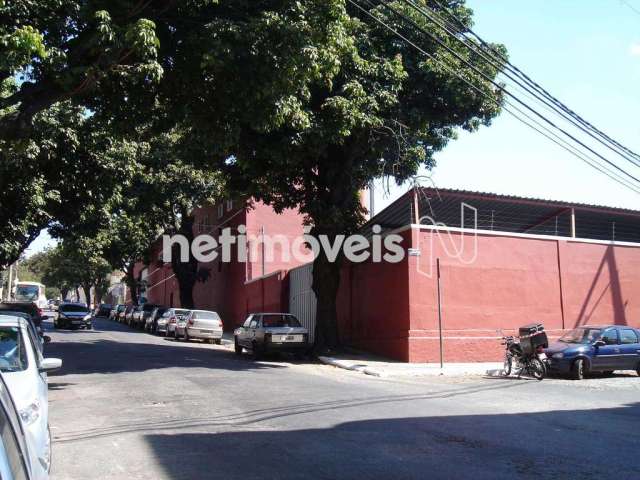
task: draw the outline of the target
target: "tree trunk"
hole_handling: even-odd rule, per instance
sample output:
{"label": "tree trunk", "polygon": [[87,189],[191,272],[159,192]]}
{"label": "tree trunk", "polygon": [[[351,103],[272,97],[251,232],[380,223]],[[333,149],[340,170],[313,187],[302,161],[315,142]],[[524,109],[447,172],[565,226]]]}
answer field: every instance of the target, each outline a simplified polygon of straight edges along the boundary
{"label": "tree trunk", "polygon": [[82,283],[82,288],[85,294],[87,305],[90,309],[92,304],[91,293],[91,284],[89,283]]}
{"label": "tree trunk", "polygon": [[[128,264],[125,270],[125,283],[129,289],[131,298],[132,304],[137,305],[138,301],[137,283],[134,274],[135,261],[131,260]],[[122,300],[126,302],[126,297]]]}
{"label": "tree trunk", "polygon": [[[193,297],[193,289],[197,281],[199,264],[189,251],[189,258],[187,262],[181,262],[179,246],[174,243],[172,254],[172,268],[179,286],[180,308],[191,309],[195,308],[195,303]],[[193,227],[194,217],[183,212],[181,219],[180,227],[177,231],[177,233],[184,236],[188,241],[190,247],[194,238]]]}
{"label": "tree trunk", "polygon": [[[316,353],[321,353],[338,348],[340,344],[338,331],[337,312],[337,295],[340,281],[341,259],[340,255],[335,262],[330,262],[322,250],[315,260],[313,266],[313,281],[312,288],[316,296],[317,302],[316,316],[315,339],[314,349]],[[334,239],[328,236],[332,243]]]}

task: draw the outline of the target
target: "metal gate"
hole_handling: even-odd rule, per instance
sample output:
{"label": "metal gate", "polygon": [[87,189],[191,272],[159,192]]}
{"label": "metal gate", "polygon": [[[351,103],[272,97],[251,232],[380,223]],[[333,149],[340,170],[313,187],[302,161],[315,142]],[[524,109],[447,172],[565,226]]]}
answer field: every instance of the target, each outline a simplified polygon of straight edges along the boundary
{"label": "metal gate", "polygon": [[311,342],[314,342],[316,318],[316,308],[317,302],[315,294],[312,289],[312,280],[313,264],[310,263],[289,271],[289,311],[297,317],[303,326],[309,330],[309,338]]}

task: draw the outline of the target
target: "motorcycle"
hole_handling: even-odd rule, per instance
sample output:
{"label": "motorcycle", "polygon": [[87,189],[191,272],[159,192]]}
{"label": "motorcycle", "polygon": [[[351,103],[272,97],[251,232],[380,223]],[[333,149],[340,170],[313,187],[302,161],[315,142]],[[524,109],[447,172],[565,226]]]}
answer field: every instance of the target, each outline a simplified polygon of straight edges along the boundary
{"label": "motorcycle", "polygon": [[513,371],[517,370],[519,378],[524,373],[528,374],[539,381],[543,380],[547,374],[546,357],[543,345],[538,345],[530,355],[522,347],[520,340],[513,336],[503,337],[502,345],[506,346],[504,365],[503,370],[504,376],[509,376]]}

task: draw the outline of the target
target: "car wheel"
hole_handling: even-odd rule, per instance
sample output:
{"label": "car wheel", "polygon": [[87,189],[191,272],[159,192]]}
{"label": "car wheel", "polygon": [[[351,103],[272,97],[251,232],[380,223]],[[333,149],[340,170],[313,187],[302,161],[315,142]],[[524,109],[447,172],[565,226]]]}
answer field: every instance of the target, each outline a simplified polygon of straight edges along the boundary
{"label": "car wheel", "polygon": [[506,355],[505,358],[503,366],[503,374],[504,376],[508,376],[511,374],[513,361],[513,357],[510,355]]}
{"label": "car wheel", "polygon": [[584,359],[578,359],[573,363],[571,371],[572,375],[572,378],[576,380],[582,380],[584,379],[585,371],[585,363]]}
{"label": "car wheel", "polygon": [[252,355],[255,361],[256,360],[260,360],[263,356],[264,353],[262,347],[261,347],[255,342],[253,342],[252,347]]}
{"label": "car wheel", "polygon": [[89,325],[85,328],[88,330],[92,330],[92,325]]}
{"label": "car wheel", "polygon": [[534,378],[540,381],[544,379],[546,372],[545,366],[541,360],[537,358],[532,358],[530,366],[530,372]]}
{"label": "car wheel", "polygon": [[[241,355],[243,350],[242,346],[239,345],[237,339],[238,338],[234,338],[234,350],[237,355]],[[639,373],[640,371],[640,366],[639,368]]]}

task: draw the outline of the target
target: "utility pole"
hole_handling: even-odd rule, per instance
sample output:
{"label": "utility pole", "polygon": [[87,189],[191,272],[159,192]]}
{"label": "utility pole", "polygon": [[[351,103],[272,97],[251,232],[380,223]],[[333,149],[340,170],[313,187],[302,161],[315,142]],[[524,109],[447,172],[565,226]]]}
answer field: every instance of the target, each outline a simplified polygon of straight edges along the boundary
{"label": "utility pole", "polygon": [[7,284],[7,289],[6,298],[5,296],[6,301],[10,301],[11,299],[12,290],[13,282],[13,264],[9,265],[9,270]]}

